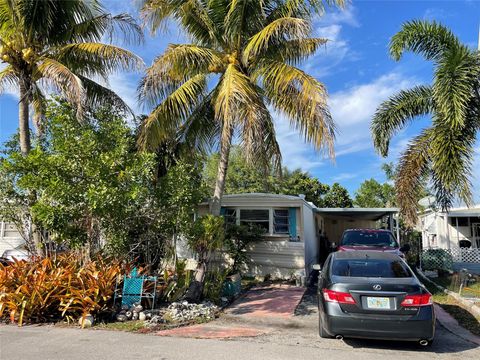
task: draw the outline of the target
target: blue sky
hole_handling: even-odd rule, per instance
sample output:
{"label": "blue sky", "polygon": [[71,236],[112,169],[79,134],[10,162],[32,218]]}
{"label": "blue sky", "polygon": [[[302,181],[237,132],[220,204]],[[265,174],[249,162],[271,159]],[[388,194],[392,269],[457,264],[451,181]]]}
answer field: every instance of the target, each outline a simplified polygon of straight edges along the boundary
{"label": "blue sky", "polygon": [[[410,139],[428,124],[428,119],[419,120],[393,139],[389,159],[383,159],[374,152],[369,131],[371,117],[378,104],[399,90],[423,83],[430,83],[432,76],[431,64],[416,56],[408,54],[399,62],[395,62],[388,56],[388,44],[390,37],[398,31],[403,22],[415,19],[437,20],[451,28],[463,41],[473,47],[477,47],[480,18],[480,1],[405,1],[377,1],[353,0],[345,11],[330,10],[324,17],[316,19],[314,28],[317,35],[327,37],[331,41],[302,67],[327,85],[329,93],[329,103],[339,131],[336,143],[336,159],[334,163],[318,154],[296,134],[282,118],[277,117],[276,122],[278,139],[282,150],[284,164],[290,168],[302,168],[326,183],[340,182],[353,194],[361,182],[370,178],[386,181],[380,166],[386,161],[395,161]],[[148,34],[144,46],[129,47],[144,59],[149,66],[155,57],[163,52],[168,44],[186,42],[185,38],[175,26],[170,26],[168,32],[153,37]],[[0,96],[0,139],[2,143],[17,130],[17,97],[14,92]],[[120,73],[110,77],[110,86],[118,93],[140,114],[143,110],[136,104],[135,91],[140,74]],[[117,0],[103,1],[107,8],[114,13],[127,12],[137,15],[135,1]],[[476,187],[476,203],[480,202],[480,143],[477,143],[473,182]]]}

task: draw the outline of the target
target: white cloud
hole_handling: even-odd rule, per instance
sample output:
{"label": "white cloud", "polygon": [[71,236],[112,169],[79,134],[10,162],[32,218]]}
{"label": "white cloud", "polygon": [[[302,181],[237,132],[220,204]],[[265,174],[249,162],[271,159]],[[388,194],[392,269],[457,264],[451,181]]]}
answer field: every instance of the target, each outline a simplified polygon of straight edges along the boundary
{"label": "white cloud", "polygon": [[351,172],[349,173],[341,173],[331,178],[332,182],[340,182],[342,181],[356,178],[360,174],[352,172]]}
{"label": "white cloud", "polygon": [[327,26],[333,24],[346,24],[350,26],[357,27],[361,26],[357,18],[356,8],[350,3],[345,9],[337,9],[331,12],[327,12],[322,16],[317,17],[314,22]]}
{"label": "white cloud", "polygon": [[138,75],[130,73],[119,73],[109,76],[109,82],[108,87],[112,89],[117,95],[121,97],[134,112],[137,115],[141,114],[143,109],[139,105],[137,101],[137,93],[136,93],[138,82]]}
{"label": "white cloud", "polygon": [[[329,103],[333,117],[338,129],[338,133],[335,147],[337,157],[373,149],[370,132],[370,124],[373,114],[380,103],[395,93],[402,89],[411,87],[416,81],[411,78],[404,78],[400,73],[390,73],[375,79],[369,83],[362,84],[331,94]],[[283,116],[277,115],[275,122],[277,137],[283,156],[283,163],[290,168],[300,168],[307,171],[328,163],[329,161],[314,151],[312,145],[306,143],[296,130],[291,128],[289,122]],[[405,147],[408,142],[407,139],[401,138],[392,144],[391,156],[397,156]]]}
{"label": "white cloud", "polygon": [[399,90],[411,87],[416,81],[411,78],[404,78],[400,73],[389,73],[378,78],[369,83],[354,86],[346,90],[340,91],[332,94],[329,103],[334,120],[338,126],[337,147],[337,155],[341,155],[367,149],[371,146],[370,133],[370,123],[373,115],[380,103],[388,98]]}
{"label": "white cloud", "polygon": [[317,153],[309,143],[306,143],[296,130],[291,128],[289,121],[282,115],[276,114],[274,115],[275,123],[276,137],[281,149],[282,155],[282,164],[291,169],[295,169],[300,168],[305,171],[308,171],[321,166],[330,161],[322,158],[321,154]]}
{"label": "white cloud", "polygon": [[322,48],[305,64],[304,69],[312,75],[318,77],[325,77],[334,73],[333,70],[336,66],[347,59],[350,61],[357,59],[357,54],[352,51],[347,40],[342,35],[342,31],[345,26],[359,27],[360,25],[356,18],[355,10],[353,6],[349,6],[344,10],[336,10],[332,12],[327,12],[324,16],[314,19],[315,36],[322,37],[328,39],[326,46]]}

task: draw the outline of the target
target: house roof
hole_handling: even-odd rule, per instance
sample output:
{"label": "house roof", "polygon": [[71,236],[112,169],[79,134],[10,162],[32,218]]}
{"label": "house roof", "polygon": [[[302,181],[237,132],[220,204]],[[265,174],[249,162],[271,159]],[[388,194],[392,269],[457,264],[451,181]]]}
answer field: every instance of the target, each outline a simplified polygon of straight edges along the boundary
{"label": "house roof", "polygon": [[378,220],[387,215],[395,214],[399,212],[399,208],[317,208],[313,210],[320,214],[331,217],[340,217],[361,219],[370,220]]}
{"label": "house roof", "polygon": [[[256,204],[251,204],[255,206],[260,206],[266,203],[277,203],[281,205],[296,204],[294,205],[298,206],[302,203],[311,209],[317,208],[314,204],[305,200],[304,198],[300,196],[280,194],[264,193],[243,193],[239,194],[233,194],[223,195],[222,202],[225,206],[246,205],[251,202],[256,202]],[[204,202],[200,205],[208,205],[208,202]]]}
{"label": "house roof", "polygon": [[[480,204],[475,204],[477,205],[473,205],[470,207],[458,207],[450,209],[448,213],[448,217],[471,217],[480,216]],[[422,214],[419,214],[420,217],[425,217],[433,213],[435,213],[434,209],[428,208],[430,209],[425,210]],[[441,211],[437,212],[443,216],[445,215],[445,213]]]}
{"label": "house roof", "polygon": [[[244,206],[250,204],[253,206],[260,206],[269,203],[277,203],[283,205],[293,204],[297,205],[304,204],[315,212],[329,216],[354,217],[358,219],[377,220],[386,215],[398,213],[399,209],[397,208],[319,208],[314,204],[305,200],[301,195],[298,196],[292,195],[265,193],[243,193],[239,194],[232,194],[224,195],[221,202],[226,206],[235,206],[239,205]],[[200,205],[208,205],[208,202],[204,202]],[[250,203],[252,202],[256,202],[256,204]]]}

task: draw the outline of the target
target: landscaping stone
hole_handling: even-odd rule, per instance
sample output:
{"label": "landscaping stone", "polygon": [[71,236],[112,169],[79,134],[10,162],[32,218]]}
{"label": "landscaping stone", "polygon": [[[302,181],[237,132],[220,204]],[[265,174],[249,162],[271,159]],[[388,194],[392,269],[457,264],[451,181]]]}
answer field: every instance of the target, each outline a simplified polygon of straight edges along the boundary
{"label": "landscaping stone", "polygon": [[93,326],[94,322],[94,318],[92,315],[88,314],[88,316],[87,314],[83,320],[83,317],[80,317],[78,320],[79,325],[85,327],[83,328],[88,328]]}
{"label": "landscaping stone", "polygon": [[181,302],[175,302],[169,305],[165,310],[163,314],[153,315],[150,320],[145,320],[145,325],[151,328],[161,324],[183,324],[190,323],[197,320],[202,321],[206,321],[213,320],[220,309],[214,304],[210,302],[206,302],[198,304],[193,303],[189,303],[186,301]]}

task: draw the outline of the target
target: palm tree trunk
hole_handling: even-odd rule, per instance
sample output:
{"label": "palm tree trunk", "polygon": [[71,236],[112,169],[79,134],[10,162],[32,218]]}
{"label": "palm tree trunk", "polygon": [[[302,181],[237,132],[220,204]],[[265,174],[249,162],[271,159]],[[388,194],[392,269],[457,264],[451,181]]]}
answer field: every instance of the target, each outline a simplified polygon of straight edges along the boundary
{"label": "palm tree trunk", "polygon": [[233,133],[233,127],[229,128],[231,129],[226,129],[222,132],[220,152],[220,157],[218,167],[217,176],[213,199],[212,200],[210,211],[212,215],[219,216],[221,207],[221,199],[224,193],[225,183],[228,166],[230,149],[231,149],[231,144]]}
{"label": "palm tree trunk", "polygon": [[19,128],[20,146],[21,152],[24,156],[28,154],[31,148],[30,138],[29,121],[29,109],[28,92],[29,88],[28,83],[25,79],[21,79],[19,83],[20,98],[19,103]]}

